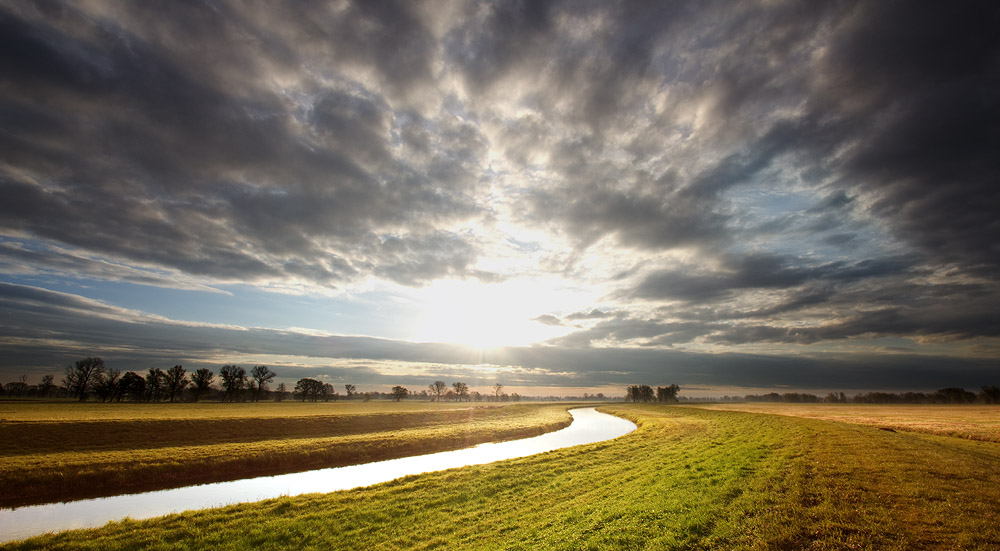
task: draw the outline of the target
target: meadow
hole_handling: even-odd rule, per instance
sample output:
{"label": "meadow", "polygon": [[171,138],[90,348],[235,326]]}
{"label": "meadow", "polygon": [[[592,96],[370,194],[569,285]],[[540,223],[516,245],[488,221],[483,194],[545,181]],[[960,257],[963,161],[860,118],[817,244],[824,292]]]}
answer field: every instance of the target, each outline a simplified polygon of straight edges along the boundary
{"label": "meadow", "polygon": [[640,426],[636,432],[611,441],[565,449],[522,459],[409,477],[364,489],[328,494],[314,494],[168,516],[160,519],[116,522],[99,529],[61,533],[8,544],[4,549],[732,549],[998,549],[1000,541],[1000,445],[996,442],[906,430],[891,432],[873,426],[797,416],[672,406],[615,403],[601,409],[632,419]]}
{"label": "meadow", "polygon": [[0,406],[0,506],[12,506],[150,490],[359,463],[461,448],[484,442],[514,439],[540,434],[566,426],[571,420],[565,405],[404,402],[277,403],[235,404],[204,403],[194,404],[132,404],[4,402]]}

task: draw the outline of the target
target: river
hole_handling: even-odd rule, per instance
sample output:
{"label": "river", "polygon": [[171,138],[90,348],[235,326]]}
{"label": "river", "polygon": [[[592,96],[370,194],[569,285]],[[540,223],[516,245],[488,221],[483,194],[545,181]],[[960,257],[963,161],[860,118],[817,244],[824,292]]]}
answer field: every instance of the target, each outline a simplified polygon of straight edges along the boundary
{"label": "river", "polygon": [[628,420],[598,412],[593,407],[569,410],[574,420],[569,427],[535,437],[505,442],[481,444],[475,447],[364,464],[185,487],[159,491],[0,510],[0,543],[62,530],[97,527],[122,518],[145,519],[190,510],[203,509],[308,493],[324,493],[363,487],[411,475],[528,456],[567,447],[604,441],[632,432],[637,427]]}

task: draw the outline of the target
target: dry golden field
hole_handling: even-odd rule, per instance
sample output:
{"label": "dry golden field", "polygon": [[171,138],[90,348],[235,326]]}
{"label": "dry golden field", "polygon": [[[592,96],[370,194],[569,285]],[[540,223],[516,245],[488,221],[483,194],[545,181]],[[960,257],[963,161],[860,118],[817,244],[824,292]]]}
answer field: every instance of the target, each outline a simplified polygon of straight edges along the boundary
{"label": "dry golden field", "polygon": [[268,403],[130,404],[6,402],[0,405],[0,505],[11,506],[164,488],[366,462],[461,448],[484,442],[521,438],[555,430],[571,423],[567,404],[485,404],[410,402]]}
{"label": "dry golden field", "polygon": [[718,410],[784,415],[842,422],[903,431],[911,431],[958,437],[983,441],[1000,442],[1000,405],[943,405],[883,404],[807,404],[763,403],[721,403],[717,404],[700,404],[694,407]]}

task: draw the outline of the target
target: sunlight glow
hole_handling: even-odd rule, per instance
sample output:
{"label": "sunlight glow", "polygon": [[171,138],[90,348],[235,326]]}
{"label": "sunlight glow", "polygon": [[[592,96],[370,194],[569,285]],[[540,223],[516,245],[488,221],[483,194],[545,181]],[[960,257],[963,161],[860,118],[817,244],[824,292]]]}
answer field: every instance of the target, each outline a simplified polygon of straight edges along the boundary
{"label": "sunlight glow", "polygon": [[522,346],[567,334],[572,328],[541,324],[531,319],[546,313],[588,304],[589,300],[578,291],[560,288],[557,282],[549,280],[515,280],[487,284],[475,281],[442,280],[417,292],[422,314],[414,323],[413,339],[422,342],[443,342],[486,348],[505,346]]}

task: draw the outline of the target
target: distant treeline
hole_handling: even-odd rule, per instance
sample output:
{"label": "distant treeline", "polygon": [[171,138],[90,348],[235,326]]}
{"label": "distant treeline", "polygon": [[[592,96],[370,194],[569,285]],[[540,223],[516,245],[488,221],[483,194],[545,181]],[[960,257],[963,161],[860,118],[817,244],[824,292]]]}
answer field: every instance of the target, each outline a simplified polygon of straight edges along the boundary
{"label": "distant treeline", "polygon": [[978,393],[971,392],[961,388],[954,387],[941,389],[931,393],[913,392],[898,393],[878,392],[859,393],[849,397],[842,392],[831,392],[822,398],[814,394],[800,393],[771,393],[760,395],[749,395],[742,397],[733,397],[732,401],[761,402],[822,403],[863,403],[886,404],[970,404],[974,403],[993,404],[1000,404],[1000,387],[995,386],[982,386]]}
{"label": "distant treeline", "polygon": [[[523,398],[517,393],[504,393],[502,384],[497,383],[492,386],[492,393],[486,394],[470,390],[465,382],[453,382],[450,389],[444,381],[438,380],[429,385],[427,389],[416,392],[399,385],[392,387],[392,392],[384,393],[376,391],[366,392],[359,392],[354,384],[345,384],[346,395],[342,398],[349,399],[360,399],[366,401],[378,399],[391,399],[397,401],[409,398],[428,401],[480,401],[517,402]],[[302,378],[296,384],[292,396],[303,401],[336,401],[342,397],[329,383],[323,383],[313,378]]]}
{"label": "distant treeline", "polygon": [[652,387],[648,385],[633,385],[626,387],[625,401],[638,402],[652,402],[669,403],[678,401],[679,386],[674,384],[664,387],[657,387],[655,393]]}
{"label": "distant treeline", "polygon": [[223,365],[217,374],[205,367],[189,373],[181,364],[167,369],[151,368],[147,372],[122,371],[109,368],[101,357],[87,357],[66,368],[60,384],[56,384],[54,375],[44,375],[39,384],[29,385],[25,375],[0,387],[0,396],[16,398],[60,398],[84,401],[94,398],[102,402],[162,402],[214,400],[224,402],[255,402],[266,400],[336,401],[340,399],[355,400],[401,400],[406,398],[435,401],[518,402],[523,398],[517,393],[506,393],[501,383],[492,385],[490,394],[471,391],[465,382],[453,382],[450,387],[443,381],[435,381],[423,390],[414,393],[397,384],[389,393],[374,391],[360,392],[354,384],[344,384],[345,395],[341,395],[331,384],[311,378],[301,378],[290,391],[284,382],[270,388],[277,374],[265,365],[255,365],[248,371],[239,365]]}
{"label": "distant treeline", "polygon": [[[283,383],[270,386],[278,375],[267,366],[255,365],[248,371],[239,365],[223,365],[217,374],[205,367],[190,373],[179,364],[167,369],[153,368],[141,373],[108,368],[100,357],[87,357],[66,368],[62,380],[57,385],[54,374],[44,375],[36,386],[28,384],[26,375],[0,386],[0,397],[27,398],[71,398],[83,401],[94,398],[103,402],[161,402],[214,400],[224,402],[239,402],[269,400],[336,401],[340,399],[357,400],[400,400],[517,402],[523,399],[518,393],[504,393],[502,384],[496,382],[488,393],[472,392],[464,381],[449,385],[439,379],[418,392],[397,385],[389,392],[359,392],[354,384],[344,384],[345,395],[341,395],[332,385],[312,378],[301,378],[291,390]],[[824,396],[797,392],[704,398],[680,397],[678,384],[654,388],[648,385],[627,385],[624,397],[607,397],[602,393],[567,396],[531,397],[534,401],[598,401],[617,400],[668,403],[682,401],[825,403],[930,404],[1000,404],[1000,386],[982,386],[977,394],[955,386],[929,393],[915,392],[898,393],[868,392],[849,396],[842,392],[831,392]]]}

